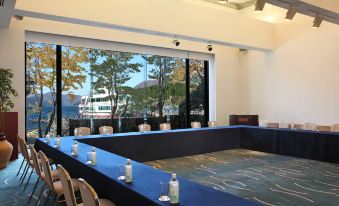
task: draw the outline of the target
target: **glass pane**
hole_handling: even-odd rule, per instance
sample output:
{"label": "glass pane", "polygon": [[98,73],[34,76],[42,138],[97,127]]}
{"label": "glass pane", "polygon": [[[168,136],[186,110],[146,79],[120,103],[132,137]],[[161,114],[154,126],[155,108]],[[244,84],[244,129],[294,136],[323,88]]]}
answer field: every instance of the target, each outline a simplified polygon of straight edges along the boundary
{"label": "glass pane", "polygon": [[56,46],[45,44],[28,42],[30,43],[26,43],[26,134],[28,138],[33,138],[42,137],[50,131],[55,134],[56,130],[56,58]]}
{"label": "glass pane", "polygon": [[158,130],[161,123],[167,122],[171,123],[172,129],[185,128],[185,101],[186,97],[185,82],[185,60],[179,58],[150,55],[147,59],[147,82],[148,84],[146,93],[146,100],[147,118],[154,130]]}
{"label": "glass pane", "polygon": [[204,61],[200,60],[190,60],[189,66],[190,78],[190,118],[191,122],[196,121],[200,122],[202,126],[206,125],[205,118],[205,104],[206,94],[205,90],[206,86],[205,84],[204,67]]}
{"label": "glass pane", "polygon": [[93,102],[91,89],[91,85],[92,79],[90,75],[91,70],[89,60],[89,50],[87,49],[75,47],[70,47],[62,46],[62,86],[61,84],[62,92],[62,136],[73,135],[74,129],[78,127],[91,127],[92,120]]}

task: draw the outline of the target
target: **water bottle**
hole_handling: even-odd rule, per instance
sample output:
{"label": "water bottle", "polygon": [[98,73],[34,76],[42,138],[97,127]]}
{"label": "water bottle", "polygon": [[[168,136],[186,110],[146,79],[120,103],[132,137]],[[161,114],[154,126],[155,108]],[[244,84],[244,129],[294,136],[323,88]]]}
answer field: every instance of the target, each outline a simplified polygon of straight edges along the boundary
{"label": "water bottle", "polygon": [[73,151],[71,152],[73,152],[73,156],[78,156],[78,144],[76,140],[75,139],[73,147]]}
{"label": "water bottle", "polygon": [[127,159],[127,162],[125,166],[125,182],[130,183],[128,182],[132,182],[133,178],[132,169],[131,160],[129,159]]}
{"label": "water bottle", "polygon": [[45,137],[46,143],[49,143],[50,141],[50,134],[48,133]]}
{"label": "water bottle", "polygon": [[172,174],[172,177],[169,184],[169,191],[170,203],[173,204],[178,204],[179,202],[179,183],[176,177],[176,174]]}
{"label": "water bottle", "polygon": [[55,144],[58,149],[61,145],[61,141],[60,136],[59,134],[55,140]]}
{"label": "water bottle", "polygon": [[91,163],[92,165],[96,165],[96,151],[95,147],[92,147],[91,157],[92,155],[91,159]]}

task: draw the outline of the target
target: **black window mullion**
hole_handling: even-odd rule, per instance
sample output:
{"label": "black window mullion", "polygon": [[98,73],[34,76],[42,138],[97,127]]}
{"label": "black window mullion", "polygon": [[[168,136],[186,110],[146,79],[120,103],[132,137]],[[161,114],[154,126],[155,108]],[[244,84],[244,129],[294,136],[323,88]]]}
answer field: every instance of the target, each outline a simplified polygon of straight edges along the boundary
{"label": "black window mullion", "polygon": [[209,61],[204,61],[204,83],[205,93],[204,102],[205,100],[204,108],[205,124],[205,126],[208,126],[209,116]]}
{"label": "black window mullion", "polygon": [[190,126],[190,60],[188,59],[186,59],[186,116],[185,114],[186,118],[186,128],[189,128]]}
{"label": "black window mullion", "polygon": [[62,87],[62,46],[58,45],[56,47],[56,99],[57,103],[56,107],[57,111],[56,110],[57,118],[57,135],[60,135],[61,137],[62,129]]}

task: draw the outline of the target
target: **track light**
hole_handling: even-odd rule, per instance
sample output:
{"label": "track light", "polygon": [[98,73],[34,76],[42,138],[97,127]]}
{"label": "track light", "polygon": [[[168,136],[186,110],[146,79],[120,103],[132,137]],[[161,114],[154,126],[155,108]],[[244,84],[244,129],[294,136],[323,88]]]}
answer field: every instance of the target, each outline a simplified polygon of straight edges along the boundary
{"label": "track light", "polygon": [[290,6],[286,14],[286,15],[285,19],[288,20],[292,20],[296,14],[297,12],[296,8],[292,6]]}
{"label": "track light", "polygon": [[4,4],[5,0],[0,0],[0,6],[4,6]]}
{"label": "track light", "polygon": [[21,19],[22,21],[24,17],[22,16],[16,15],[12,16],[17,20],[21,21]]}
{"label": "track light", "polygon": [[219,3],[221,4],[225,4],[229,1],[227,0],[219,0]]}
{"label": "track light", "polygon": [[315,17],[315,18],[313,22],[313,28],[319,28],[323,20],[323,16],[322,18],[318,13]]}
{"label": "track light", "polygon": [[175,39],[174,38],[173,43],[175,46],[179,46],[180,45],[180,41],[177,39]]}
{"label": "track light", "polygon": [[212,45],[210,43],[208,46],[207,44],[207,49],[208,51],[212,51],[213,49]]}
{"label": "track light", "polygon": [[255,11],[262,11],[264,8],[266,1],[267,0],[256,0],[255,5]]}

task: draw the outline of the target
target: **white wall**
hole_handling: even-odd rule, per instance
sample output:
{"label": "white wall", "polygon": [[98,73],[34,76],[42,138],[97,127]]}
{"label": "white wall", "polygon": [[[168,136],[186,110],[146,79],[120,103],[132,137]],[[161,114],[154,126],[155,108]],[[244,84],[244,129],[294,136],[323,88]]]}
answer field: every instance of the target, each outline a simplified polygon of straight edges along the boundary
{"label": "white wall", "polygon": [[[96,39],[154,46],[156,47],[145,47],[137,52],[148,53],[153,53],[163,49],[155,48],[158,47],[167,48],[172,50],[177,48],[171,43],[172,39],[144,35],[91,27],[41,20],[26,18],[22,21],[17,21],[13,20],[9,29],[0,29],[0,66],[12,68],[14,75],[14,85],[19,95],[15,100],[15,107],[13,111],[19,111],[19,133],[24,136],[25,124],[25,61],[24,44],[26,37],[25,35],[26,31],[43,32],[47,33],[87,38],[83,42],[78,38],[76,41],[72,38],[60,36],[60,41],[55,43],[64,43],[68,41],[68,45],[84,45],[85,41],[88,45],[95,46]],[[214,46],[214,50],[207,55],[211,61],[211,66],[212,73],[210,76],[210,114],[211,119],[215,119],[223,125],[229,121],[225,118],[231,113],[237,113],[243,110],[237,103],[239,101],[238,93],[239,89],[237,83],[239,79],[238,70],[238,50],[234,48],[217,46]],[[206,44],[183,41],[178,52],[182,54],[185,50],[195,51],[190,53],[190,57],[195,57],[199,58],[199,53],[206,53]],[[103,42],[101,41],[96,45],[100,48],[104,46]],[[42,41],[47,41],[46,38],[41,38]],[[134,49],[132,45],[130,49]]]}
{"label": "white wall", "polygon": [[242,53],[240,56],[243,83],[242,87],[242,100],[247,103],[248,112],[260,114],[262,119],[273,121],[302,122],[313,122],[319,124],[330,124],[339,122],[339,26],[324,21],[319,30],[311,27],[311,19],[309,18],[303,23],[298,23],[292,22],[288,24],[276,24],[276,38],[277,48],[272,52],[260,52],[250,51]]}

